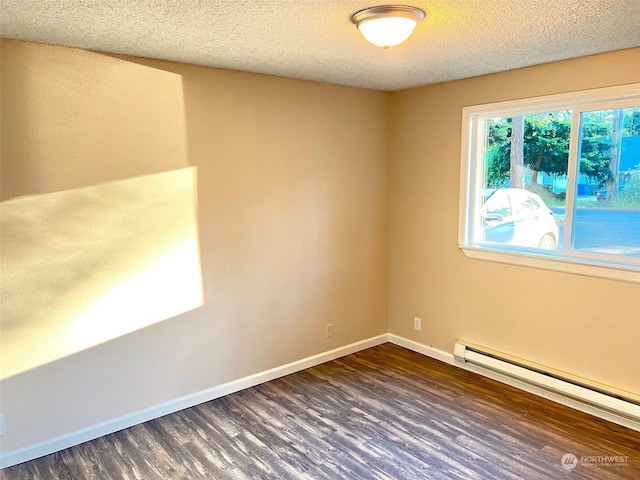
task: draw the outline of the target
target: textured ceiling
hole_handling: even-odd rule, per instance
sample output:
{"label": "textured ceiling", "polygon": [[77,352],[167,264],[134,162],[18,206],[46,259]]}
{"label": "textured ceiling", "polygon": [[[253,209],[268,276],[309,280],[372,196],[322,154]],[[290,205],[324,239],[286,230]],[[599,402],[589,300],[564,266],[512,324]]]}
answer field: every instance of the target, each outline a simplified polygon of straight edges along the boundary
{"label": "textured ceiling", "polygon": [[392,91],[609,51],[640,46],[640,0],[410,0],[402,3],[422,7],[428,14],[405,44],[386,50],[368,44],[350,22],[350,15],[356,11],[386,2],[342,0],[2,0],[0,33],[3,37],[130,55],[375,89]]}

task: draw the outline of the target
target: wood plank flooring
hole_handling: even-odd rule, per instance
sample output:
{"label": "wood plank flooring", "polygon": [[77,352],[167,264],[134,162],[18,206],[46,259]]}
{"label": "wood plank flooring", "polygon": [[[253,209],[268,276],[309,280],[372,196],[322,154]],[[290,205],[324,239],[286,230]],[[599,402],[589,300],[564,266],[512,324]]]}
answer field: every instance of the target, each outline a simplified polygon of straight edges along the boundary
{"label": "wood plank flooring", "polygon": [[[528,479],[640,479],[640,433],[621,427],[390,344],[385,344],[88,442],[53,454],[0,471],[0,480],[36,479],[186,479]],[[577,456],[576,468],[568,472],[560,463],[565,452]],[[624,462],[604,463],[597,456],[627,457]]]}

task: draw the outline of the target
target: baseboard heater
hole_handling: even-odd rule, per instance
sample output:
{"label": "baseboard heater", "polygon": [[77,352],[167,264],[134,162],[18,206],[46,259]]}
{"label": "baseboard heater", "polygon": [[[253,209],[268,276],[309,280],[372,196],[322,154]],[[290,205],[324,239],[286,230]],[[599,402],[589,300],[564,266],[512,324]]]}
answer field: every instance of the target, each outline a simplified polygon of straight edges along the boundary
{"label": "baseboard heater", "polygon": [[[601,385],[531,362],[464,341],[460,340],[454,345],[454,358],[457,363],[467,369],[521,388],[525,386],[535,387],[523,389],[559,401],[559,396],[571,402],[560,402],[637,430],[640,430],[640,398],[635,398],[633,394]],[[551,392],[551,396],[545,395],[541,392]],[[605,415],[597,415],[599,410]],[[591,408],[580,408],[581,405]]]}

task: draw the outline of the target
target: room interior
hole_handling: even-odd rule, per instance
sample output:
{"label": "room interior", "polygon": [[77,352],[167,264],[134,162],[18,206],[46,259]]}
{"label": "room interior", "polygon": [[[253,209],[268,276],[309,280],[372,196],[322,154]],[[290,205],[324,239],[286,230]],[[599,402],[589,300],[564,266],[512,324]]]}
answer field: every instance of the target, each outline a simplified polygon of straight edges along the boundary
{"label": "room interior", "polygon": [[[386,51],[367,45],[347,17],[364,2],[328,2],[347,14],[340,27],[353,36],[353,58],[319,60],[335,67],[313,79],[313,59],[304,62],[297,77],[283,61],[267,71],[261,61],[243,68],[221,62],[212,67],[144,49],[154,42],[140,36],[138,50],[120,50],[76,42],[45,23],[57,15],[60,23],[84,20],[71,9],[45,12],[29,25],[12,5],[2,20],[2,144],[0,196],[3,207],[3,271],[17,275],[3,280],[3,303],[18,298],[19,308],[2,313],[1,409],[7,432],[0,439],[3,468],[374,345],[391,342],[451,363],[455,341],[463,339],[640,397],[637,310],[638,284],[468,259],[457,246],[461,115],[464,106],[640,82],[640,33],[630,21],[611,34],[612,42],[570,53],[555,49],[526,57],[525,46],[504,57],[490,49],[497,62],[484,71],[461,60],[445,79],[446,58],[433,62],[433,75],[402,67],[428,55],[429,15],[438,19],[435,2],[414,2],[429,13],[392,66]],[[72,304],[74,321],[103,294],[154,263],[172,246],[189,239],[189,249],[179,262],[196,267],[176,275],[151,271],[166,282],[156,288],[143,276],[146,291],[137,305],[103,317],[104,335],[90,324],[79,343],[68,342],[70,323],[49,330],[50,317],[67,318]],[[65,281],[65,265],[42,247],[72,242],[76,249],[93,248],[110,235],[102,220],[116,207],[99,202],[107,189],[126,199],[126,221],[137,225],[152,212],[158,213],[139,234],[122,237],[122,250],[97,249],[101,262],[77,259],[78,277]],[[186,300],[137,325],[133,319],[188,283]],[[39,209],[29,221],[36,233],[13,228],[12,215]],[[101,39],[100,29],[85,27],[72,34]],[[63,275],[30,275],[35,265]],[[632,12],[639,13],[635,2],[620,2]],[[24,302],[31,297],[44,299],[42,305]],[[18,286],[8,295],[7,280]],[[271,51],[283,55],[279,42]],[[367,75],[352,75],[361,66]],[[288,18],[281,8],[275,18]],[[451,9],[456,2],[438,2]],[[171,29],[167,24],[158,44]],[[628,44],[615,44],[620,35]]]}

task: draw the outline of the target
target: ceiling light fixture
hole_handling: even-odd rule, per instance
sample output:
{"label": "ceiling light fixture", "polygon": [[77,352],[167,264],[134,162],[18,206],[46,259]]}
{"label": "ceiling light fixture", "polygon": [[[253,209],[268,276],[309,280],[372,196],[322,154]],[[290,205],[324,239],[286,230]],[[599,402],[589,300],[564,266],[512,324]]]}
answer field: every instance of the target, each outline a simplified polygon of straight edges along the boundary
{"label": "ceiling light fixture", "polygon": [[351,17],[351,22],[356,25],[359,30],[366,40],[375,45],[386,49],[398,45],[406,40],[411,34],[419,21],[425,18],[425,12],[419,8],[407,6],[384,5],[368,8],[354,13]]}

